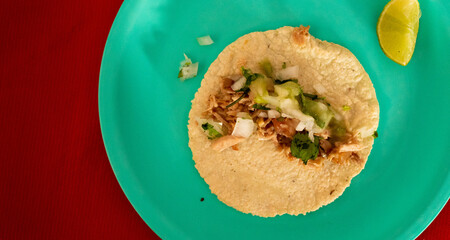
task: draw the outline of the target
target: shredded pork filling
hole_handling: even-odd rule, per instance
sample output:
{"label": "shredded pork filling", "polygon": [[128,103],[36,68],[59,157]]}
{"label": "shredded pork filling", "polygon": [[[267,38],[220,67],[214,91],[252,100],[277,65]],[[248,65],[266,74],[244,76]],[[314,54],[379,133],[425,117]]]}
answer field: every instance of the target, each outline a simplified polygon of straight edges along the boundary
{"label": "shredded pork filling", "polygon": [[[296,127],[301,121],[297,119],[284,117],[272,118],[268,118],[268,111],[254,108],[254,98],[251,93],[246,95],[238,102],[231,106],[229,105],[242,96],[243,92],[236,92],[231,89],[231,85],[235,82],[229,78],[222,78],[221,90],[216,94],[209,97],[209,108],[203,113],[204,117],[221,123],[224,136],[213,141],[213,148],[219,151],[222,151],[230,147],[235,150],[238,150],[237,144],[245,140],[242,138],[237,138],[231,135],[236,124],[238,113],[248,113],[256,126],[256,134],[258,134],[259,140],[269,140],[274,142],[280,151],[284,152],[292,159],[298,159],[292,156],[290,148],[293,137],[297,132]],[[325,157],[337,162],[341,162],[347,159],[359,160],[359,155],[355,152],[361,150],[361,144],[347,132],[344,136],[337,139],[333,137],[329,128],[326,128],[323,132],[313,134],[320,137],[320,143],[319,154],[315,162],[321,162]]]}

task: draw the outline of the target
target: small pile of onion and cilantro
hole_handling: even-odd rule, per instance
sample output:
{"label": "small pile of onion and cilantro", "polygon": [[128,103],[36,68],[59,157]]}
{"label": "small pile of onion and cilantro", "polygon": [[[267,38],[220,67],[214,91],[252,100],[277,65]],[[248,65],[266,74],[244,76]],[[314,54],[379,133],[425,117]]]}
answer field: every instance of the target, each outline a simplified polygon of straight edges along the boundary
{"label": "small pile of onion and cilantro", "polygon": [[[275,74],[271,64],[267,59],[259,63],[264,73],[254,73],[249,69],[241,67],[242,77],[235,81],[231,87],[236,93],[242,93],[240,97],[228,105],[227,108],[236,104],[245,97],[252,93],[255,103],[252,107],[256,109],[266,110],[268,118],[276,118],[283,122],[283,118],[294,118],[299,120],[299,124],[296,127],[296,133],[293,137],[290,144],[291,155],[302,160],[305,165],[308,161],[316,159],[319,153],[320,145],[319,147],[320,137],[314,134],[320,133],[329,125],[334,136],[343,136],[346,132],[344,125],[335,118],[335,113],[325,99],[313,94],[304,93],[296,78],[299,72],[298,66],[287,67],[284,62],[281,70]],[[250,136],[255,130],[256,126],[249,114],[244,112],[238,113],[235,126],[231,135],[246,138]],[[221,138],[224,134],[221,128],[221,124],[212,120],[198,119],[199,123],[209,139]],[[268,84],[273,85],[273,91],[268,90]]]}
{"label": "small pile of onion and cilantro", "polygon": [[[198,68],[198,62],[194,63],[192,63],[192,59],[188,58],[186,54],[184,54],[184,60],[180,62],[180,65],[178,74],[178,78],[182,81],[186,80],[187,79],[193,78],[197,76]],[[198,36],[197,41],[200,46],[205,46],[213,44],[214,42],[209,35],[204,36],[200,37],[199,38]]]}

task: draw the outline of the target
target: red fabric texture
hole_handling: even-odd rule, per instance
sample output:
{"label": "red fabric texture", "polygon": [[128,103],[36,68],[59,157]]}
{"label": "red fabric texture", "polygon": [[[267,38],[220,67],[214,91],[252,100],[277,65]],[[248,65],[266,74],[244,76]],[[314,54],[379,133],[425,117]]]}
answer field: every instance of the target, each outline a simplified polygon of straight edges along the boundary
{"label": "red fabric texture", "polygon": [[[121,4],[121,0],[73,1],[50,0],[42,1],[1,1],[0,6],[0,160],[0,239],[159,239],[139,216],[128,201],[115,178],[103,146],[99,123],[97,98],[98,94],[98,78],[103,50],[110,27]],[[450,209],[448,205],[433,223],[418,239],[447,239],[450,234]]]}

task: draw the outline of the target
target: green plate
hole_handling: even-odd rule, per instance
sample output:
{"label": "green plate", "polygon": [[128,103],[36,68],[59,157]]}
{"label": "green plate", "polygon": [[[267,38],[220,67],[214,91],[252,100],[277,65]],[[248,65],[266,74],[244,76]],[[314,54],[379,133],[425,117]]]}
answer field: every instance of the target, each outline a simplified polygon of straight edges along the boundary
{"label": "green plate", "polygon": [[[379,47],[376,32],[377,19],[387,1],[298,1],[186,1],[138,0],[124,2],[114,22],[105,48],[100,76],[99,107],[102,132],[109,159],[119,182],[131,203],[146,223],[160,236],[167,239],[412,239],[421,233],[443,207],[450,195],[450,179],[448,155],[450,148],[450,71],[450,34],[449,1],[421,1],[422,15],[415,53],[408,66],[403,67],[389,60]],[[272,218],[262,218],[239,212],[219,201],[196,171],[188,144],[187,121],[192,100],[208,67],[225,46],[246,33],[275,29],[285,25],[296,26],[311,25],[311,33],[318,38],[345,46],[353,52],[365,68],[374,83],[381,110],[379,134],[365,169],[352,182],[351,186],[335,202],[305,216],[293,216],[285,215]],[[179,63],[183,58],[183,52],[200,64],[198,77],[181,82],[177,78]],[[196,37],[210,35],[216,43],[209,46],[198,46]]]}

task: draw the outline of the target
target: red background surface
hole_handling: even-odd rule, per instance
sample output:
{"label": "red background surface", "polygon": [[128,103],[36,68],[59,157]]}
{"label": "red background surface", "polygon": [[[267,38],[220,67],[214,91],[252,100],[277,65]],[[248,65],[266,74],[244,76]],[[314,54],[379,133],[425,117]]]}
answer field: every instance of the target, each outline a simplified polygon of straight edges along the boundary
{"label": "red background surface", "polygon": [[[0,6],[0,191],[0,239],[158,239],[134,210],[123,193],[112,171],[104,149],[99,124],[97,97],[99,72],[103,50],[110,27],[121,4],[121,0],[71,1],[52,0],[38,1],[1,1]],[[448,239],[450,235],[450,208],[448,204],[437,218],[418,239]]]}

